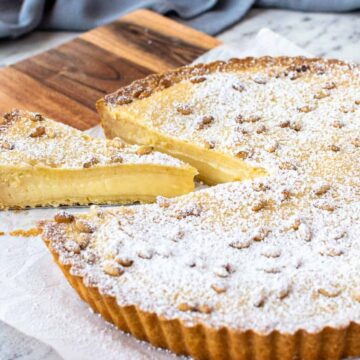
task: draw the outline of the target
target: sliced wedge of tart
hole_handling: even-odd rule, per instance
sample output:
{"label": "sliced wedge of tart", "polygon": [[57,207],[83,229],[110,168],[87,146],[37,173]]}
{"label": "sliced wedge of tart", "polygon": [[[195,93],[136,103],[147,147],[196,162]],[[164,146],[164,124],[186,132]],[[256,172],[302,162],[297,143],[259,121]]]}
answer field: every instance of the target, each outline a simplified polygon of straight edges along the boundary
{"label": "sliced wedge of tart", "polygon": [[[160,75],[152,75],[142,80],[137,81],[98,101],[97,106],[106,135],[110,138],[117,136],[123,138],[126,142],[150,145],[160,151],[182,159],[198,169],[201,179],[210,184],[253,178],[271,173],[271,169],[264,169],[261,165],[263,158],[272,154],[276,155],[281,147],[288,142],[301,137],[302,129],[307,123],[316,124],[328,107],[335,107],[334,99],[345,96],[348,92],[349,79],[343,77],[342,64],[336,61],[324,62],[318,59],[290,58],[265,58],[234,59],[227,62],[217,62],[186,67]],[[353,102],[348,110],[339,106],[333,113],[333,121],[346,112],[350,113],[357,105]]]}
{"label": "sliced wedge of tart", "polygon": [[119,139],[109,140],[93,138],[73,128],[45,118],[39,114],[19,111],[15,111],[4,116],[0,123],[0,208],[17,208],[52,205],[50,206],[98,203],[107,204],[154,201],[157,195],[172,196],[184,194],[195,189],[193,180],[197,170],[167,155],[156,152],[149,146],[125,146]]}

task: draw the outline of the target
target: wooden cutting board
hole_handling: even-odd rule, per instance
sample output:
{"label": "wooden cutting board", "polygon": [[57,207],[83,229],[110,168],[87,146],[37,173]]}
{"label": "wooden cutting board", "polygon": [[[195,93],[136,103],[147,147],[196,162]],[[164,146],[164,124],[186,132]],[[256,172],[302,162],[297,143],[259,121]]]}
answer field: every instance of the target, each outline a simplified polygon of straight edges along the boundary
{"label": "wooden cutting board", "polygon": [[114,22],[85,33],[75,39],[60,46],[0,70],[0,112],[4,113],[14,108],[24,109],[40,112],[47,116],[81,129],[87,129],[100,122],[95,109],[95,102],[102,96],[149,74],[155,72],[161,72],[187,64],[205,52],[220,44],[219,40],[147,10],[140,10],[125,16]]}

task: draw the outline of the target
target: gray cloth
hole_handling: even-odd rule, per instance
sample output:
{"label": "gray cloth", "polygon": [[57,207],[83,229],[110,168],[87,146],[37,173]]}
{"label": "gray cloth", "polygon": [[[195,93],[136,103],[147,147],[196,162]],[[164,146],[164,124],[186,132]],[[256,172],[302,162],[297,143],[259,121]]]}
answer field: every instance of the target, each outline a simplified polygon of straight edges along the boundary
{"label": "gray cloth", "polygon": [[210,34],[216,34],[241,19],[253,5],[264,7],[274,7],[305,11],[334,12],[352,11],[360,8],[360,0],[220,0],[47,0],[0,0],[0,38],[21,36],[37,28],[59,30],[86,30],[104,24],[139,8],[146,8],[169,16],[188,25]]}

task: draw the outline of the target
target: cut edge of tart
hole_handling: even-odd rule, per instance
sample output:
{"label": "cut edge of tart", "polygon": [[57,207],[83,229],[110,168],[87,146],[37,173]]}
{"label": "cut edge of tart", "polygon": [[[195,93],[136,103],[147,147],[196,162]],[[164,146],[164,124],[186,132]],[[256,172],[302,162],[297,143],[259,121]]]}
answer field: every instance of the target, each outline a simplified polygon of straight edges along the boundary
{"label": "cut edge of tart", "polygon": [[0,121],[0,209],[45,206],[100,204],[118,204],[136,202],[152,202],[160,195],[172,197],[190,192],[194,189],[194,177],[197,173],[195,169],[179,160],[154,151],[150,146],[131,146],[123,144],[119,139],[110,140],[94,138],[74,128],[46,118],[40,114],[15,110],[5,115]]}

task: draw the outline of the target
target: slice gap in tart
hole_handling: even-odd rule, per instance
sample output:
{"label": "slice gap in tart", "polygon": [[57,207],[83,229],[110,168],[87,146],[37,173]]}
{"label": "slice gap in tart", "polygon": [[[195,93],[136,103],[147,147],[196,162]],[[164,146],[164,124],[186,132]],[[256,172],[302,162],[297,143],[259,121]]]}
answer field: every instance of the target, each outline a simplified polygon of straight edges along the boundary
{"label": "slice gap in tart", "polygon": [[194,189],[193,179],[197,172],[190,166],[165,154],[155,152],[150,146],[134,146],[124,145],[119,139],[109,140],[91,137],[71,127],[46,118],[39,114],[15,110],[5,115],[0,122],[0,208],[19,208],[41,206],[100,204],[119,204],[135,202],[153,202],[159,195],[171,197],[187,193]]}

